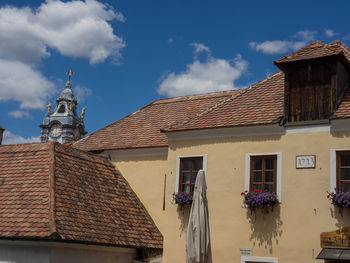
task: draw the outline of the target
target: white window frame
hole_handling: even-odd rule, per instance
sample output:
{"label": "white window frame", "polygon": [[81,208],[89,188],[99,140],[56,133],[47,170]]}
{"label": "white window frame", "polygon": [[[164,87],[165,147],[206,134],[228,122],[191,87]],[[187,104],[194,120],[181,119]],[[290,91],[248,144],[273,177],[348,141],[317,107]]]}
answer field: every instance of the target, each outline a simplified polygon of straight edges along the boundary
{"label": "white window frame", "polygon": [[278,263],[278,258],[270,257],[263,257],[247,256],[241,256],[241,263],[252,262],[259,262],[274,263]]}
{"label": "white window frame", "polygon": [[203,169],[205,173],[205,177],[207,175],[206,170],[207,172],[207,154],[202,154],[198,155],[194,155],[182,156],[177,156],[176,165],[176,176],[175,191],[173,192],[178,193],[180,178],[180,160],[181,158],[185,158],[202,157],[203,159]]}
{"label": "white window frame", "polygon": [[250,153],[246,154],[245,169],[245,185],[244,190],[245,190],[249,191],[250,187],[250,165],[251,157],[254,156],[274,155],[277,156],[277,177],[276,192],[279,202],[283,201],[282,200],[281,190],[282,182],[282,153],[280,152],[276,152],[272,153],[257,153],[259,154],[254,153]]}
{"label": "white window frame", "polygon": [[350,148],[346,148],[344,149],[330,149],[330,192],[334,192],[336,188],[336,183],[337,173],[336,169],[337,165],[336,160],[337,162],[336,154],[337,156],[337,152],[348,151],[350,151]]}

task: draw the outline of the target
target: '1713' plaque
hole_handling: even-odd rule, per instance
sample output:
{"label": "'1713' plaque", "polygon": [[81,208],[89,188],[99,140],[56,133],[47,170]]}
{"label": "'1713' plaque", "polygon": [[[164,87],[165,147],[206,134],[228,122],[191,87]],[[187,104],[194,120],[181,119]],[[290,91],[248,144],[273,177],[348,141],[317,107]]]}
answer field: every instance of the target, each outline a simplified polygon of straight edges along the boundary
{"label": "'1713' plaque", "polygon": [[316,168],[316,156],[314,155],[299,155],[301,156],[296,156],[296,168],[299,169]]}

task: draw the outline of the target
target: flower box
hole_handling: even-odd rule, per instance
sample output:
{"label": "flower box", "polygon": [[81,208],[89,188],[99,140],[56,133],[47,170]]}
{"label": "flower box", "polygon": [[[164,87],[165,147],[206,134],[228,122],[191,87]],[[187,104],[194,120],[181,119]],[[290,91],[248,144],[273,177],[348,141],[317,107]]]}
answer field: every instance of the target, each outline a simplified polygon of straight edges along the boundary
{"label": "flower box", "polygon": [[339,212],[343,217],[343,213],[342,213],[344,208],[349,208],[350,206],[350,192],[336,191],[334,192],[330,192],[332,193],[326,192],[328,193],[327,197],[331,202],[331,203],[339,208]]}
{"label": "flower box", "polygon": [[277,195],[275,192],[269,192],[267,191],[263,192],[259,190],[255,189],[251,191],[245,191],[240,194],[244,197],[243,203],[244,202],[245,207],[248,207],[252,213],[256,213],[257,209],[262,209],[264,213],[268,213],[270,207],[272,211],[274,206],[274,205],[278,204],[278,200]]}
{"label": "flower box", "polygon": [[191,195],[186,192],[178,192],[173,194],[173,201],[174,203],[182,206],[184,205],[188,205],[192,204],[193,199]]}

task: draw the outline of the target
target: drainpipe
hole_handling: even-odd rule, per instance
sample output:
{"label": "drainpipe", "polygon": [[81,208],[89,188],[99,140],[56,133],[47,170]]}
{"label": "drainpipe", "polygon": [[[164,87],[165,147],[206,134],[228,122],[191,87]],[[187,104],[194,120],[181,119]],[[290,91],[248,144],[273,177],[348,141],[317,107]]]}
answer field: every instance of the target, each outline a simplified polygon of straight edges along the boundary
{"label": "drainpipe", "polygon": [[3,133],[5,130],[1,125],[0,128],[0,145],[1,145],[3,137]]}

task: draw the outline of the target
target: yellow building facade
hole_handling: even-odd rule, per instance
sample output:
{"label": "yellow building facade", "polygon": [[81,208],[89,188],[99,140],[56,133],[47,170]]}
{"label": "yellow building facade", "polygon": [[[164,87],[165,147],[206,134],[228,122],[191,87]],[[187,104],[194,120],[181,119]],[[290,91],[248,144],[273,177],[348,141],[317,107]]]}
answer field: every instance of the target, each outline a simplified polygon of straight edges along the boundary
{"label": "yellow building facade", "polygon": [[[171,201],[175,188],[178,171],[177,163],[180,157],[197,156],[205,156],[212,245],[213,259],[217,262],[243,262],[240,253],[240,249],[250,248],[253,256],[247,258],[252,261],[269,262],[321,262],[315,258],[321,250],[320,243],[320,233],[330,231],[350,225],[350,214],[346,209],[341,217],[338,210],[327,198],[327,191],[332,191],[332,183],[335,179],[335,151],[350,150],[350,131],[330,131],[330,125],[322,125],[312,127],[288,130],[284,133],[272,135],[232,136],[217,138],[182,140],[170,140],[168,152],[165,156],[113,158],[113,162],[127,179],[141,199],[165,238],[163,262],[185,262],[185,235],[189,209],[181,209]],[[265,214],[258,212],[255,218],[243,204],[241,193],[245,188],[248,155],[278,155],[281,172],[279,184],[281,188],[280,203],[271,213]],[[316,167],[312,169],[296,169],[296,157],[302,155],[316,155]],[[164,174],[166,174],[165,210],[162,209]]]}
{"label": "yellow building facade", "polygon": [[[239,91],[181,97],[156,101],[75,143],[75,147],[94,152],[110,158],[116,167],[127,180],[146,208],[164,236],[164,247],[162,263],[185,262],[185,240],[190,207],[175,205],[173,198],[173,193],[190,191],[199,167],[206,173],[213,262],[238,262],[242,263],[259,262],[270,263],[315,262],[338,262],[350,250],[350,245],[338,246],[345,240],[350,239],[349,235],[341,231],[331,236],[338,245],[333,245],[331,239],[321,244],[320,234],[350,226],[350,211],[347,207],[341,212],[326,196],[339,189],[346,192],[350,190],[350,85],[350,49],[338,40],[327,44],[316,42],[274,62],[282,70],[251,86]],[[276,192],[279,202],[267,214],[259,209],[253,214],[243,203],[242,191],[258,190]],[[340,255],[333,255],[334,248],[341,248]],[[317,259],[321,251],[328,254]]]}

